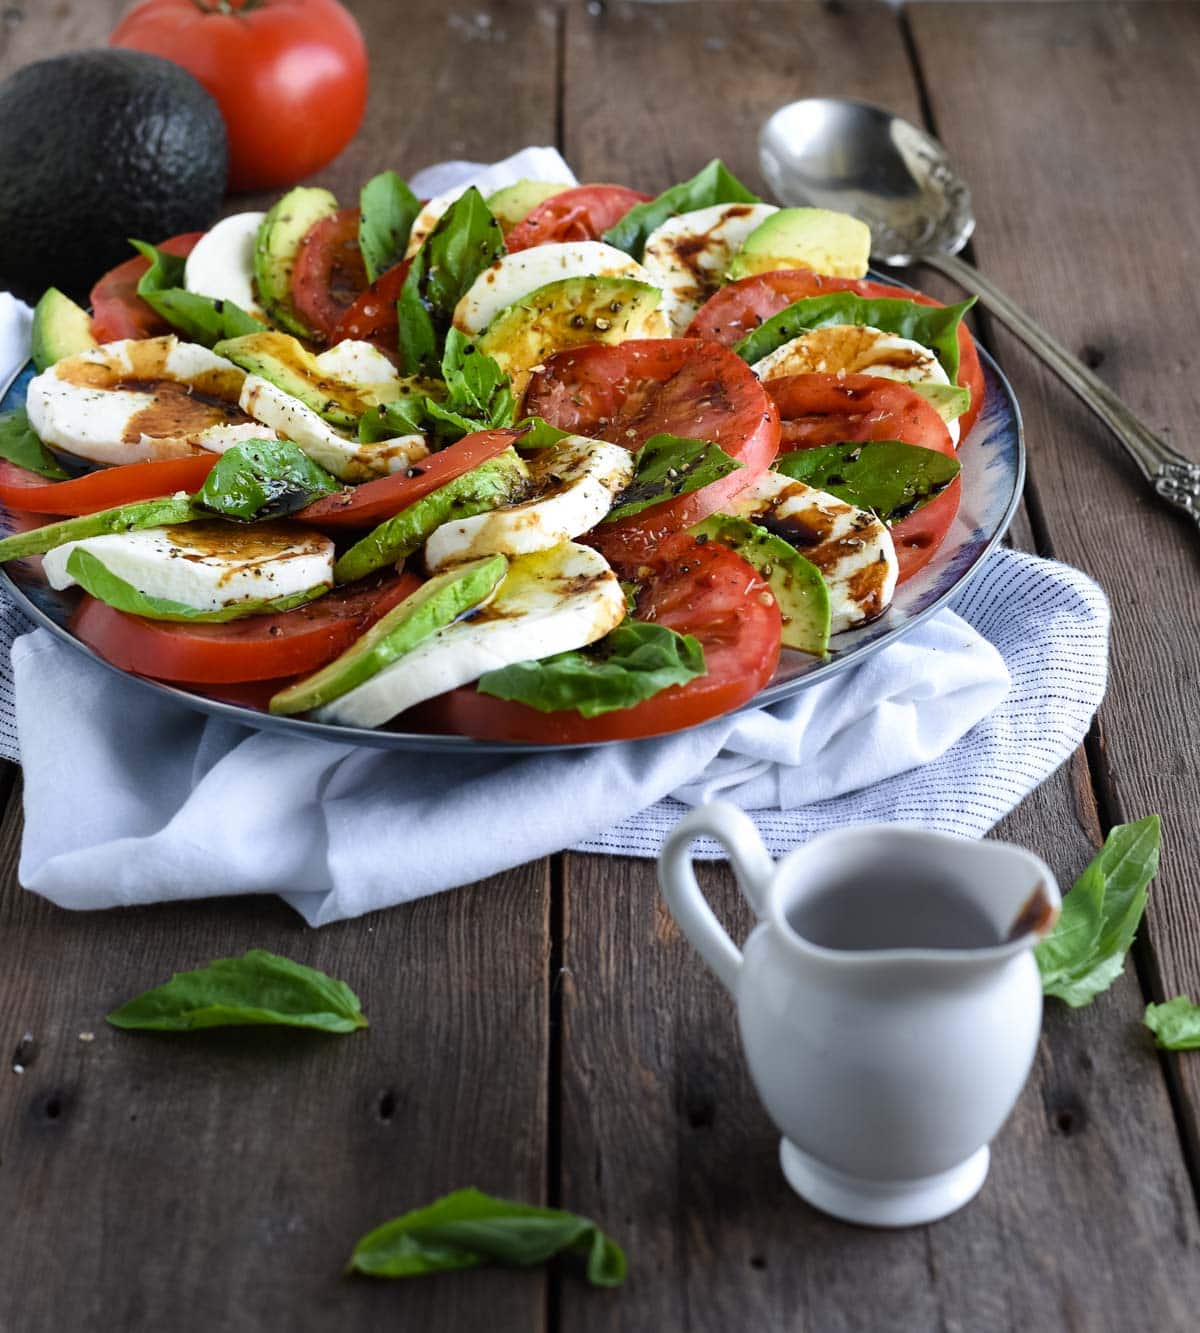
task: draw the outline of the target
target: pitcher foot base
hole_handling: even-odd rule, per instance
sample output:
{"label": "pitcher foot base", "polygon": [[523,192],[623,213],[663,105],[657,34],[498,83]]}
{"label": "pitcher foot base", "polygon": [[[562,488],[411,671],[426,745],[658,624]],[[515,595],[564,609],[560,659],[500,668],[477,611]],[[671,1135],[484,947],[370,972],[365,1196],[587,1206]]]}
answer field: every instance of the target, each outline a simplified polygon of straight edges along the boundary
{"label": "pitcher foot base", "polygon": [[791,1187],[810,1205],[841,1220],[877,1227],[906,1227],[931,1222],[948,1215],[965,1205],[977,1194],[987,1177],[990,1155],[987,1145],[954,1168],[922,1179],[879,1181],[856,1177],[815,1160],[784,1137],[780,1147],[780,1164]]}

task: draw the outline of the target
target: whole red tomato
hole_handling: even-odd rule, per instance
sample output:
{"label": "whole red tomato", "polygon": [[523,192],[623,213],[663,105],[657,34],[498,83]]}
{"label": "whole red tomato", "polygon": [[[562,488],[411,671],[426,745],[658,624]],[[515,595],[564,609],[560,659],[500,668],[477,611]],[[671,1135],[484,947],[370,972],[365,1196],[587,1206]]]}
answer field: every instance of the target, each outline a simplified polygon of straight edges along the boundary
{"label": "whole red tomato", "polygon": [[364,41],[356,21],[337,0],[141,0],[115,28],[109,44],[151,52],[176,62],[193,74],[216,99],[227,123],[230,147],[230,188],[241,190],[289,185],[325,165],[347,145],[360,124],[367,97],[367,59]]}

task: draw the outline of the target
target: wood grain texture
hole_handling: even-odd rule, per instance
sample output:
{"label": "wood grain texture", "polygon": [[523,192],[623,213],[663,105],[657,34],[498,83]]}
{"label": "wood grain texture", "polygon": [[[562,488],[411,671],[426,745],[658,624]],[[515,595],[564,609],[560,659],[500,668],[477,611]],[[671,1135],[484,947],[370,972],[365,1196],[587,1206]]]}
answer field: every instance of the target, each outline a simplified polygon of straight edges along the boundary
{"label": "wood grain texture", "polygon": [[[883,1234],[842,1226],[815,1214],[790,1193],[777,1167],[777,1137],[756,1100],[737,1047],[731,1003],[677,932],[658,896],[651,864],[570,856],[566,863],[563,1011],[562,1145],[564,1205],[602,1217],[630,1247],[632,1278],[620,1302],[563,1292],[564,1328],[722,1329],[736,1326],[818,1330],[1086,1328],[1123,1330],[1144,1320],[1166,1327],[1186,1324],[1197,1294],[1192,1277],[1177,1283],[1179,1269],[1195,1269],[1196,1209],[1160,1065],[1140,1025],[1142,998],[1132,972],[1084,1014],[1050,1004],[1034,1075],[995,1149],[991,1180],[980,1200],[953,1220],[907,1233]],[[786,98],[833,91],[880,100],[917,119],[920,109],[891,15],[867,8],[746,5],[734,11],[693,4],[665,11],[614,5],[592,19],[568,16],[565,121],[567,153],[583,175],[662,188],[716,153],[755,183],[754,136],[764,114]],[[1099,826],[1083,751],[996,831],[1045,855],[1069,884],[1099,842]],[[750,919],[723,867],[700,874],[723,920],[743,935]],[[757,75],[735,90],[706,67],[712,53]],[[1022,511],[1012,539],[1031,547],[1034,529]]]}
{"label": "wood grain texture", "polygon": [[[340,1271],[355,1240],[369,1227],[465,1184],[534,1202],[546,1199],[547,1009],[549,870],[545,861],[465,890],[315,932],[274,899],[243,899],[99,914],[65,913],[22,891],[15,880],[20,800],[9,806],[0,847],[0,1184],[8,1220],[0,1253],[0,1328],[6,1333],[108,1333],[112,1330],[380,1330],[541,1329],[546,1315],[544,1274],[491,1272],[405,1283],[343,1278]],[[552,9],[509,2],[448,9],[429,0],[397,6],[385,0],[361,0],[353,6],[372,50],[373,86],[366,123],[351,149],[319,178],[351,201],[365,177],[389,165],[407,173],[432,160],[467,155],[493,159],[529,141],[553,141],[555,126],[555,27]],[[174,1038],[116,1032],[102,1018],[115,1004],[181,970],[252,947],[272,949],[340,976],[360,994],[373,1026],[346,1038],[248,1030]],[[118,6],[77,1],[26,8],[20,22],[0,21],[0,72],[41,54],[102,41]],[[496,116],[494,89],[510,83],[519,67],[521,92]],[[34,1040],[24,1075],[9,1072],[25,1032]]]}
{"label": "wood grain texture", "polygon": [[[987,79],[930,79],[937,128],[971,181],[981,222],[974,241],[977,256],[996,279],[1183,451],[1199,459],[1193,431],[1200,400],[1194,350],[1200,335],[1200,313],[1185,278],[1195,259],[1200,186],[1192,142],[1200,111],[1200,10],[1193,6],[1110,5],[1012,8],[920,6],[910,16],[919,57],[927,71],[954,69],[968,54]],[[1165,855],[1144,928],[1156,998],[1200,990],[1200,947],[1195,925],[1200,907],[1200,827],[1195,814],[1200,779],[1200,713],[1193,705],[1200,682],[1200,549],[1195,528],[1158,504],[1101,425],[1010,336],[998,331],[997,344],[1026,410],[1034,514],[1054,553],[1094,575],[1110,595],[1114,615],[1109,694],[1100,714],[1105,793],[1115,818],[1163,813]],[[1194,1136],[1200,1095],[1200,1066],[1183,1059],[1179,1065]],[[1017,80],[1027,93],[1019,99],[1005,94]]]}

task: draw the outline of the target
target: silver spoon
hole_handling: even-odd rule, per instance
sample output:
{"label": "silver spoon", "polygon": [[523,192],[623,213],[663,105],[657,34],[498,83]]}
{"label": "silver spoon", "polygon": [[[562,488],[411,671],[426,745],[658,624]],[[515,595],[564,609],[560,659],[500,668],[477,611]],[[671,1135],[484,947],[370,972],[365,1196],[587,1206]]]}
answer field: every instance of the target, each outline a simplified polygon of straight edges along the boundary
{"label": "silver spoon", "polygon": [[782,204],[812,204],[857,215],[872,229],[872,258],[895,267],[925,263],[973,292],[1107,424],[1161,498],[1180,508],[1200,526],[1200,466],[1165,443],[1104,383],[975,268],[957,256],[975,229],[969,190],[940,143],[919,128],[880,107],[846,98],[809,98],[782,107],[765,123],[760,136],[760,162],[765,177]]}

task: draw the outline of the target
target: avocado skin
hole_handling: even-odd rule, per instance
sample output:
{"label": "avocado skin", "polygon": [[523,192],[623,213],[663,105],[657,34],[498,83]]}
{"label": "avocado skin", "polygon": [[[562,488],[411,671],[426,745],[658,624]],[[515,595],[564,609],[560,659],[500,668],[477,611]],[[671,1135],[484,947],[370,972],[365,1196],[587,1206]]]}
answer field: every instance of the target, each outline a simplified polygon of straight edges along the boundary
{"label": "avocado skin", "polygon": [[23,66],[0,85],[0,287],[32,299],[51,283],[80,300],[103,272],[130,257],[129,236],[158,241],[179,233],[208,228],[220,208],[229,169],[226,130],[216,102],[190,74],[166,59],[140,52],[114,49],[73,53]]}

